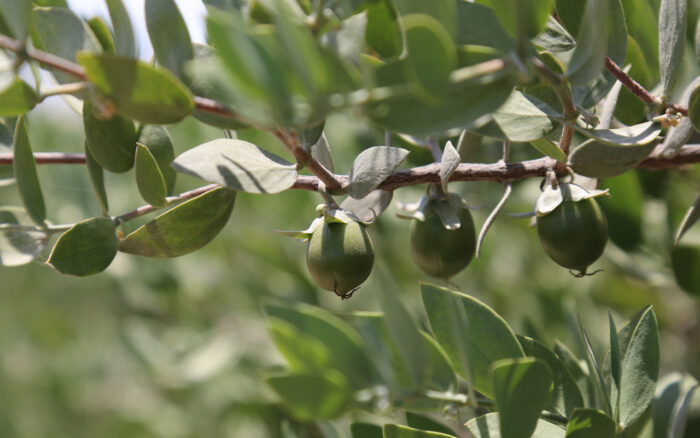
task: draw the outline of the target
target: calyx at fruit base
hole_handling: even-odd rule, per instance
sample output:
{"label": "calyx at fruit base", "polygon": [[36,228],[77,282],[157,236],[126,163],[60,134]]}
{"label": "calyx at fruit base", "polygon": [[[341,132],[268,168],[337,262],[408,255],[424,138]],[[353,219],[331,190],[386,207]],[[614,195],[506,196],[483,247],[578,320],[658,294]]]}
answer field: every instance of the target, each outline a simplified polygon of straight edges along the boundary
{"label": "calyx at fruit base", "polygon": [[547,183],[542,193],[538,198],[535,205],[535,212],[537,216],[544,216],[552,212],[564,201],[571,201],[576,202],[591,198],[605,196],[609,196],[609,189],[603,190],[594,190],[588,191],[582,187],[572,183],[559,182],[555,184]]}
{"label": "calyx at fruit base", "polygon": [[316,208],[317,217],[313,220],[307,229],[298,231],[276,230],[275,231],[285,236],[292,237],[302,240],[308,240],[316,229],[324,223],[343,223],[347,224],[352,222],[356,222],[365,225],[370,225],[373,221],[363,221],[353,213],[350,211],[338,208],[336,209],[329,208],[327,204],[319,204]]}

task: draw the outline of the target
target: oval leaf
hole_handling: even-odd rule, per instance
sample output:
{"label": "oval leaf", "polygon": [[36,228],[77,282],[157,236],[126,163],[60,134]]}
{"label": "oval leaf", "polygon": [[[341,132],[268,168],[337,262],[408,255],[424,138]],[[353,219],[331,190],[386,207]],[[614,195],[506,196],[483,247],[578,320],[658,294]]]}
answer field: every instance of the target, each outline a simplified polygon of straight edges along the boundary
{"label": "oval leaf", "polygon": [[137,143],[137,150],[135,160],[135,176],[139,192],[145,201],[154,206],[159,207],[164,206],[167,202],[165,198],[167,195],[167,188],[161,171],[156,160],[153,155],[146,146]]}
{"label": "oval leaf", "polygon": [[545,137],[530,141],[529,143],[536,149],[540,152],[562,163],[566,162],[566,156],[563,151],[559,148],[557,144]]}
{"label": "oval leaf", "polygon": [[376,146],[364,150],[354,160],[350,174],[350,185],[348,189],[349,194],[354,198],[360,199],[366,196],[375,189],[401,164],[410,151],[400,148],[385,146]]}
{"label": "oval leaf", "polygon": [[303,421],[308,421],[320,419],[333,419],[343,414],[349,407],[352,397],[352,393],[345,378],[340,373],[328,371],[323,375],[313,374],[300,374],[272,377],[267,379],[267,383],[281,398],[285,406],[296,419]]}
{"label": "oval leaf", "polygon": [[[501,434],[505,438],[529,438],[536,428],[541,411],[548,405],[551,398],[553,387],[553,379],[551,371],[545,361],[535,358],[502,359],[493,364],[492,373],[495,402],[498,408]],[[527,399],[527,403],[522,402]]]}
{"label": "oval leaf", "polygon": [[138,60],[111,54],[98,54],[82,52],[77,55],[78,61],[85,69],[88,80],[106,97],[112,100],[118,112],[125,117],[151,124],[166,124],[178,122],[193,112],[194,102],[191,93],[176,77],[166,70],[157,68]]}
{"label": "oval leaf", "polygon": [[493,119],[508,140],[519,142],[525,142],[540,139],[555,128],[555,124],[550,117],[559,117],[560,115],[547,104],[532,96],[526,95],[518,91],[513,91],[508,99],[493,115]]}
{"label": "oval leaf", "polygon": [[114,51],[117,54],[132,58],[137,58],[137,49],[133,29],[130,18],[122,0],[106,0],[108,9],[114,31],[115,46]]}
{"label": "oval leaf", "polygon": [[95,114],[95,110],[90,103],[85,102],[83,108],[83,121],[86,138],[87,146],[92,156],[101,167],[109,171],[117,173],[125,172],[131,169],[134,163],[136,144],[136,134],[133,122],[116,115],[109,120],[101,119]]}
{"label": "oval leaf", "polygon": [[89,178],[94,191],[97,197],[98,202],[100,205],[103,215],[107,216],[109,207],[107,195],[105,188],[104,175],[103,169],[99,165],[92,156],[88,148],[86,142],[85,147],[86,165],[88,172]]}
{"label": "oval leaf", "polygon": [[576,40],[577,44],[568,67],[567,75],[573,84],[584,84],[590,82],[602,71],[605,57],[607,53],[608,35],[608,27],[600,24],[608,22],[610,0],[588,0],[582,20],[581,31]]}
{"label": "oval leaf", "polygon": [[[499,413],[490,413],[476,418],[469,421],[465,425],[469,431],[476,438],[499,438],[502,436],[500,428]],[[531,438],[565,438],[565,430],[553,424],[543,420],[538,420]]]}
{"label": "oval leaf", "polygon": [[421,284],[422,298],[433,334],[450,359],[456,371],[471,382],[475,389],[489,397],[493,395],[490,371],[491,364],[500,359],[524,357],[524,352],[511,329],[504,320],[489,307],[472,297],[458,292],[428,284]]}
{"label": "oval leaf", "polygon": [[23,115],[17,121],[14,136],[14,157],[13,166],[14,176],[24,205],[29,215],[36,224],[43,225],[46,218],[46,212],[43,195],[39,180],[27,129],[27,123]]}
{"label": "oval leaf", "polygon": [[146,22],[150,39],[158,63],[172,72],[181,79],[185,78],[183,66],[194,57],[190,35],[185,22],[174,0],[146,0],[145,5]]}
{"label": "oval leaf", "polygon": [[162,126],[147,125],[142,128],[137,142],[146,146],[155,159],[166,183],[167,193],[171,194],[175,184],[177,175],[171,164],[175,157],[175,152],[171,137]]}
{"label": "oval leaf", "polygon": [[622,174],[635,167],[650,155],[655,145],[651,143],[639,146],[615,146],[593,140],[588,140],[576,148],[569,156],[569,164],[576,173],[585,176],[593,178],[609,178]]}
{"label": "oval leaf", "polygon": [[14,117],[28,112],[38,104],[40,100],[35,90],[23,80],[18,77],[7,87],[0,92],[0,117]]}
{"label": "oval leaf", "polygon": [[680,73],[682,65],[682,57],[686,32],[687,12],[688,2],[684,0],[661,0],[659,15],[659,65],[661,77],[661,81],[663,85],[663,96],[669,96],[673,89]]}
{"label": "oval leaf", "polygon": [[183,203],[160,215],[130,234],[119,243],[119,250],[123,252],[157,258],[177,257],[194,251],[204,246],[212,240],[227,223],[233,209],[235,198],[235,192],[224,188],[218,188],[209,191],[195,198]]}
{"label": "oval leaf", "polygon": [[203,144],[189,150],[178,156],[174,161],[172,165],[176,171],[187,174],[239,191],[262,194],[282,192],[290,187],[296,182],[297,176],[296,166],[287,162],[279,157],[251,143],[242,140],[232,139],[218,139]]}
{"label": "oval leaf", "polygon": [[461,161],[461,157],[450,141],[448,141],[445,146],[442,156],[440,167],[440,176],[443,192],[447,193],[447,186],[450,179]]}
{"label": "oval leaf", "polygon": [[[5,266],[19,266],[29,263],[37,257],[45,248],[49,237],[44,232],[12,231],[8,230],[6,231],[0,231],[0,265]],[[11,224],[30,225],[32,221],[23,209],[8,207],[4,207],[0,209],[0,224]]]}
{"label": "oval leaf", "polygon": [[9,28],[10,28],[15,38],[19,40],[23,40],[31,33],[32,9],[32,0],[0,0],[0,14]]}
{"label": "oval leaf", "polygon": [[47,263],[60,273],[78,276],[86,276],[96,274],[106,269],[111,263],[117,252],[118,239],[114,222],[108,218],[91,218],[77,223],[59,237],[49,257]]}
{"label": "oval leaf", "polygon": [[601,411],[587,408],[581,408],[575,410],[567,425],[566,438],[615,438],[617,429],[617,426],[611,418]]}

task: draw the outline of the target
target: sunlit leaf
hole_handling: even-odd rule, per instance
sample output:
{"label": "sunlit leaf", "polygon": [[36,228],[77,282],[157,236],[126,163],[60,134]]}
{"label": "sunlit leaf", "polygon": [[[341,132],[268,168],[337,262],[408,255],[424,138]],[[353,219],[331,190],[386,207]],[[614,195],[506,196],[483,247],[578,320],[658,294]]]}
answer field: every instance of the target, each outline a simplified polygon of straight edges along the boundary
{"label": "sunlit leaf", "polygon": [[661,0],[659,15],[659,60],[661,79],[663,86],[662,92],[664,96],[670,96],[681,70],[686,30],[687,14],[688,2],[681,0]]}
{"label": "sunlit leaf", "polygon": [[410,151],[400,148],[385,146],[376,146],[364,150],[354,160],[350,174],[350,185],[348,189],[349,194],[354,198],[362,198],[366,196],[380,185],[404,160]]}
{"label": "sunlit leaf", "polygon": [[233,209],[235,197],[235,192],[224,188],[216,188],[181,204],[158,216],[124,238],[119,244],[119,250],[123,252],[151,257],[162,258],[175,257],[187,254],[204,246],[212,240],[227,223]]}

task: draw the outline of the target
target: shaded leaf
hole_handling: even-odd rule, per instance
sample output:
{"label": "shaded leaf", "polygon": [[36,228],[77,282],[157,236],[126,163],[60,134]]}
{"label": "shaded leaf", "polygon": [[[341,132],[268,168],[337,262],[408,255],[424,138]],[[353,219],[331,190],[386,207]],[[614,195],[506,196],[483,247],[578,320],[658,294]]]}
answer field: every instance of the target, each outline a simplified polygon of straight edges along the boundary
{"label": "shaded leaf", "polygon": [[[48,240],[48,235],[42,232],[16,231],[11,231],[0,231],[0,265],[10,267],[23,265],[29,263],[37,257],[46,247]],[[2,207],[0,210],[0,224],[11,224],[30,225],[32,221],[24,209],[9,207]]]}
{"label": "shaded leaf", "polygon": [[[473,419],[472,419],[465,424],[466,428],[473,434],[475,438],[501,438],[501,433],[498,413],[490,413]],[[531,436],[534,438],[565,438],[565,430],[555,425],[544,420],[538,420],[534,431]]]}
{"label": "shaded leaf", "polygon": [[108,52],[114,52],[114,42],[112,34],[110,29],[106,22],[100,17],[96,16],[87,20],[87,24],[97,39],[103,51]]}
{"label": "shaded leaf", "polygon": [[202,144],[179,155],[174,161],[172,165],[176,171],[194,176],[235,190],[261,194],[270,193],[276,193],[286,190],[296,182],[297,176],[296,166],[287,162],[279,157],[251,143],[242,140],[232,139],[219,139]]}
{"label": "shaded leaf", "polygon": [[654,438],[678,438],[682,437],[688,417],[688,409],[693,396],[698,387],[698,382],[692,375],[673,372],[660,379],[652,404]]}
{"label": "shaded leaf", "polygon": [[569,371],[576,382],[584,398],[584,404],[587,406],[592,406],[596,403],[593,385],[586,370],[582,366],[582,364],[576,356],[571,351],[568,347],[559,341],[556,341],[554,347],[554,351]]}
{"label": "shaded leaf", "polygon": [[[100,43],[85,22],[69,9],[54,7],[38,7],[33,10],[34,28],[41,42],[43,50],[70,61],[76,62],[76,54],[80,51],[100,52]],[[69,83],[75,81],[75,77],[66,73],[51,69],[59,83]]]}
{"label": "shaded leaf", "polygon": [[568,67],[567,75],[573,84],[584,84],[590,82],[602,71],[605,57],[607,53],[608,35],[608,28],[599,24],[608,22],[609,12],[609,0],[587,0],[579,35],[576,40],[577,44]]}
{"label": "shaded leaf", "polygon": [[341,372],[355,387],[362,388],[372,383],[376,375],[376,371],[365,353],[360,336],[354,329],[345,322],[325,309],[303,304],[287,305],[269,304],[264,307],[267,317],[284,321],[292,326],[305,337],[316,340],[330,352],[329,358],[331,367]]}
{"label": "shaded leaf", "polygon": [[350,425],[351,437],[354,438],[383,438],[382,426],[377,425],[368,423],[354,423]]}
{"label": "shaded leaf", "polygon": [[14,177],[23,203],[29,215],[36,224],[43,225],[46,218],[46,211],[42,191],[38,177],[36,166],[29,138],[27,124],[25,116],[20,116],[17,120],[14,136],[14,156],[13,165]]}
{"label": "shaded leaf", "polygon": [[[610,312],[608,312],[610,345],[609,349],[610,373],[612,389],[611,388],[611,393],[615,393],[620,394],[621,376],[621,347],[619,342],[618,333],[614,321]],[[611,402],[615,404],[619,408],[619,399],[612,398]]]}
{"label": "shaded leaf", "polygon": [[279,352],[283,355],[292,370],[306,372],[322,372],[332,366],[333,358],[330,350],[322,343],[318,340],[299,330],[293,325],[282,319],[273,317],[268,317],[268,331]]}
{"label": "shaded leaf", "polygon": [[[614,115],[620,122],[626,125],[633,125],[646,120],[648,108],[645,104],[626,87],[622,87],[619,96]],[[650,71],[643,53],[638,44],[631,36],[628,36],[626,51],[624,62],[619,65],[630,66],[628,74],[644,87],[650,87],[651,83]]]}
{"label": "shaded leaf", "polygon": [[[546,362],[537,358],[501,359],[492,365],[492,372],[494,396],[499,414],[501,436],[505,438],[528,438],[535,431],[541,411],[548,405],[551,398],[553,387],[553,376]],[[527,399],[527,403],[522,402]]]}
{"label": "shaded leaf", "polygon": [[176,181],[176,173],[171,164],[175,157],[175,153],[173,144],[169,134],[162,126],[147,125],[141,127],[138,142],[146,146],[155,159],[162,174],[166,185],[167,193],[171,194]]}
{"label": "shaded leaf", "polygon": [[695,89],[692,92],[689,99],[688,106],[688,115],[696,131],[700,131],[700,84],[699,83]]}
{"label": "shaded leaf", "polygon": [[327,48],[333,52],[338,57],[343,60],[355,63],[359,62],[364,46],[368,17],[366,13],[361,13],[352,16],[342,21],[342,25],[338,30],[327,32],[321,36],[320,41],[323,47]]}
{"label": "shaded leaf", "polygon": [[174,0],[146,0],[145,7],[146,21],[149,37],[154,49],[155,56],[159,64],[172,72],[182,80],[185,76],[183,68],[186,62],[194,58],[194,54],[190,37],[186,24]]}
{"label": "shaded leaf", "polygon": [[676,282],[682,289],[691,294],[700,296],[700,247],[682,244],[673,247],[671,251],[671,264]]}
{"label": "shaded leaf", "polygon": [[348,409],[352,399],[352,393],[345,378],[340,373],[328,371],[324,374],[295,374],[268,378],[267,383],[283,400],[284,405],[297,420],[304,421],[323,419],[332,419],[341,415]]}
{"label": "shaded leaf", "polygon": [[533,38],[532,43],[547,50],[555,52],[563,52],[571,50],[576,47],[576,42],[572,36],[567,31],[556,19],[549,15],[546,26],[543,32]]}
{"label": "shaded leaf", "polygon": [[542,344],[535,340],[524,336],[518,336],[518,339],[526,355],[544,360],[551,370],[554,381],[554,389],[552,395],[552,399],[549,406],[553,407],[555,411],[565,416],[570,416],[574,409],[584,406],[584,400],[581,392],[576,382],[569,371],[561,360],[555,354]]}
{"label": "shaded leaf", "polygon": [[160,207],[166,205],[167,188],[161,171],[155,158],[146,146],[137,143],[137,148],[134,165],[135,169],[135,176],[139,192],[144,200],[153,206]]}
{"label": "shaded leaf", "polygon": [[402,36],[394,3],[389,0],[380,0],[372,2],[366,2],[367,20],[367,25],[365,35],[365,40],[368,46],[377,52],[381,57],[392,57],[400,54],[402,47]]}
{"label": "shaded leaf", "polygon": [[406,420],[409,427],[426,431],[438,432],[452,436],[456,434],[450,428],[435,420],[427,416],[421,415],[411,412],[406,412]]}
{"label": "shaded leaf", "polygon": [[588,140],[574,149],[574,150],[569,156],[569,164],[574,171],[578,174],[594,178],[608,178],[616,176],[626,172],[635,167],[645,159],[647,158],[654,148],[655,143],[649,143],[644,145],[624,146],[616,146],[604,143],[594,140]]}
{"label": "shaded leaf", "polygon": [[110,54],[97,54],[82,52],[78,54],[78,61],[85,69],[88,80],[106,97],[112,100],[118,112],[125,117],[151,124],[165,124],[177,122],[190,114],[194,108],[194,104],[190,91],[167,70],[159,69],[137,60]]}
{"label": "shaded leaf", "polygon": [[334,167],[332,159],[332,156],[325,134],[322,134],[318,140],[310,147],[311,155],[315,159],[329,171],[334,172]]}
{"label": "shaded leaf", "polygon": [[458,27],[455,42],[460,45],[475,45],[491,47],[495,48],[504,52],[508,52],[515,48],[515,42],[503,28],[493,9],[485,5],[462,1],[457,1]]}
{"label": "shaded leaf", "polygon": [[687,12],[688,2],[684,0],[661,0],[659,15],[659,61],[661,80],[663,87],[662,92],[663,96],[670,96],[681,70],[685,36],[686,32]]}
{"label": "shaded leaf", "polygon": [[224,188],[216,188],[183,203],[158,216],[124,238],[119,244],[119,250],[123,252],[157,258],[175,257],[187,254],[204,246],[212,240],[227,223],[233,209],[235,197],[235,192]]}
{"label": "shaded leaf", "polygon": [[686,213],[679,227],[674,240],[674,244],[677,245],[683,236],[700,218],[700,195],[699,195]]}
{"label": "shaded leaf", "polygon": [[116,54],[132,58],[137,58],[137,48],[130,18],[122,0],[106,0],[106,1],[115,35],[114,50]]}
{"label": "shaded leaf", "polygon": [[12,32],[14,37],[19,40],[23,40],[30,34],[32,26],[32,0],[0,0],[0,14],[4,19],[5,22]]}
{"label": "shaded leaf", "polygon": [[413,428],[406,426],[394,424],[385,424],[383,427],[383,438],[452,438],[455,436],[438,432],[428,431]]}
{"label": "shaded leaf", "polygon": [[642,226],[644,198],[640,181],[636,172],[627,172],[612,178],[603,180],[600,184],[601,189],[610,189],[611,197],[601,197],[598,201],[605,215],[608,226],[610,239],[617,245],[626,250],[631,250],[642,243]]}
{"label": "shaded leaf", "polygon": [[29,112],[40,100],[35,90],[23,80],[17,76],[11,84],[0,91],[0,117],[14,117]]}
{"label": "shaded leaf", "polygon": [[443,25],[450,35],[454,35],[455,31],[456,23],[455,19],[456,15],[456,2],[449,0],[435,0],[428,2],[421,0],[395,0],[398,10],[402,16],[413,14],[426,14]]}
{"label": "shaded leaf", "polygon": [[603,412],[594,409],[586,408],[580,408],[575,410],[567,425],[566,438],[615,438],[616,434],[617,426],[613,420]]}
{"label": "shaded leaf", "polygon": [[350,183],[348,190],[351,197],[360,199],[366,196],[380,185],[404,160],[410,151],[405,149],[387,146],[376,146],[364,150],[355,158],[349,177]]}
{"label": "shaded leaf", "polygon": [[85,101],[83,108],[83,121],[87,146],[92,156],[101,167],[109,171],[118,173],[128,171],[133,167],[136,148],[136,134],[133,122],[116,115],[108,120],[100,118],[91,104]]}
{"label": "shaded leaf", "polygon": [[361,199],[356,199],[350,196],[346,197],[340,205],[341,209],[350,211],[361,220],[364,222],[372,222],[382,214],[389,206],[393,197],[393,191],[375,190]]}
{"label": "shaded leaf", "polygon": [[449,34],[439,22],[428,15],[422,14],[411,14],[403,18],[406,47],[408,51],[408,56],[403,64],[407,71],[407,75],[414,80],[426,100],[433,100],[438,98],[445,97],[448,88],[450,74],[457,64],[455,49]]}
{"label": "shaded leaf", "polygon": [[554,129],[555,125],[550,117],[557,117],[561,115],[546,104],[535,97],[526,95],[518,91],[513,91],[508,99],[493,115],[493,119],[498,126],[508,139],[512,141],[521,142],[536,140],[541,138]]}
{"label": "shaded leaf", "polygon": [[[588,364],[589,375],[592,380],[595,394],[596,403],[597,407],[602,405],[608,414],[613,415],[613,407],[610,400],[611,399],[610,395],[606,389],[605,381],[599,366],[591,344],[587,334],[579,317],[577,319],[579,333],[586,355],[587,364]],[[616,400],[618,398],[613,394],[612,399]]]}
{"label": "shaded leaf", "polygon": [[[464,294],[428,284],[421,284],[422,298],[433,334],[450,359],[456,371],[473,384],[474,388],[488,397],[493,395],[490,371],[491,364],[497,360],[502,359],[523,357],[524,353],[513,332],[506,322],[489,307],[474,298]],[[459,315],[462,310],[466,317]]]}
{"label": "shaded leaf", "polygon": [[567,158],[563,151],[559,148],[557,144],[545,137],[540,138],[529,142],[533,147],[543,154],[555,159],[560,162],[565,163]]}
{"label": "shaded leaf", "polygon": [[87,276],[96,274],[106,269],[111,263],[117,252],[118,239],[114,222],[109,218],[90,218],[77,223],[59,237],[49,257],[47,263],[60,273],[78,276]]}
{"label": "shaded leaf", "polygon": [[104,176],[103,170],[95,160],[90,152],[86,142],[85,146],[86,164],[87,169],[92,188],[95,193],[103,215],[107,216],[109,207],[107,195],[105,187]]}

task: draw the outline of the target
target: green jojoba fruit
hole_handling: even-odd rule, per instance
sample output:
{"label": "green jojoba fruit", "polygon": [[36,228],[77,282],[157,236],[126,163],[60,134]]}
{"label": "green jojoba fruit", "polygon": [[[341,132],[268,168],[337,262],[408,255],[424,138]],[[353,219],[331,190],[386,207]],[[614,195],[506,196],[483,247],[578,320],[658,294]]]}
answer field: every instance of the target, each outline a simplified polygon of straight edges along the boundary
{"label": "green jojoba fruit", "polygon": [[602,255],[608,239],[608,229],[606,219],[601,209],[595,199],[589,198],[579,201],[565,200],[551,212],[537,218],[537,229],[541,244],[548,256],[558,264],[562,266],[579,272],[577,276],[586,275],[587,268]]}
{"label": "green jojoba fruit", "polygon": [[416,264],[427,274],[434,277],[446,280],[465,268],[473,258],[476,245],[476,239],[473,221],[468,209],[460,209],[459,216],[461,226],[453,231],[445,228],[436,210],[435,203],[444,201],[430,200],[423,211],[425,221],[414,220],[411,229],[410,236],[412,256]]}
{"label": "green jojoba fruit", "polygon": [[363,225],[357,222],[343,223],[324,223],[314,230],[308,242],[306,254],[307,266],[312,277],[319,286],[334,293],[342,298],[348,298],[368,277],[372,271],[374,260],[374,253],[370,238]]}

